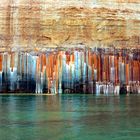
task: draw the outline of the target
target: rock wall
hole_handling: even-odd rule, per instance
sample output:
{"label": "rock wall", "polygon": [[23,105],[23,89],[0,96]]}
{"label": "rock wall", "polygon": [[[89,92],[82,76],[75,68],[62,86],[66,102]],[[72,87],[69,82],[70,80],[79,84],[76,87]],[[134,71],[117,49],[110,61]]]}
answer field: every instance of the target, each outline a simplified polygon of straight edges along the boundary
{"label": "rock wall", "polygon": [[0,2],[0,50],[3,51],[7,50],[11,51],[24,50],[26,51],[31,50],[44,50],[45,48],[68,47],[74,44],[83,44],[89,47],[105,47],[128,48],[140,48],[140,9],[139,11],[140,4],[139,0],[88,0],[68,0],[58,0],[54,1],[46,0],[5,0]]}
{"label": "rock wall", "polygon": [[140,76],[140,0],[2,0],[0,3],[0,92],[15,92],[56,93],[68,92],[97,93],[105,92],[106,93],[114,92],[119,93],[119,87],[123,86],[127,86],[127,92],[140,92],[139,88]]}
{"label": "rock wall", "polygon": [[109,49],[97,48],[91,49],[83,48],[75,48],[73,49],[64,50],[62,49],[57,49],[52,51],[48,50],[47,52],[41,53],[30,52],[30,53],[25,52],[3,53],[0,54],[0,91],[5,93],[9,92],[46,93],[94,93],[98,94],[103,93],[107,94],[116,93],[115,87],[120,86],[118,87],[127,86],[128,88],[128,92],[137,93],[139,92],[140,82],[140,54],[137,49],[132,52],[127,49]]}

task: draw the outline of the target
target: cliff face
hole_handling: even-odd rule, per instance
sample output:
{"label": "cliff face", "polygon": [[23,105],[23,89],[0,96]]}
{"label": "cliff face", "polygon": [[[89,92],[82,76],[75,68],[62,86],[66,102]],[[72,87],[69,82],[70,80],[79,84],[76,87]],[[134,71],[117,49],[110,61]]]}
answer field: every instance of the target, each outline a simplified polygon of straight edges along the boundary
{"label": "cliff face", "polygon": [[49,2],[48,0],[34,0],[28,1],[24,0],[12,1],[5,0],[0,3],[0,49],[1,51],[10,50],[41,50],[45,48],[64,47],[68,47],[72,46],[76,44],[84,44],[88,47],[105,47],[128,48],[140,48],[140,9],[139,11],[140,4],[139,0],[101,0],[92,1],[88,0],[84,0],[79,2],[71,0],[72,1],[67,2],[64,0],[58,0]]}
{"label": "cliff face", "polygon": [[98,94],[102,93],[106,94],[111,93],[119,94],[119,86],[127,85],[127,92],[138,93],[139,91],[140,75],[140,0],[1,0],[0,3],[0,92],[6,93],[11,92],[52,93],[94,93]]}

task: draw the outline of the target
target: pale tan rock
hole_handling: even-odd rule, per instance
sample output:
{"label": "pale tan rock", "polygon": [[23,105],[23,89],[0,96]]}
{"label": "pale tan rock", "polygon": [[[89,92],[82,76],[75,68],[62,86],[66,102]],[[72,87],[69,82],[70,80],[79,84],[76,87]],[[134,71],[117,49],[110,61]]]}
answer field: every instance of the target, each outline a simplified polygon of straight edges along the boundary
{"label": "pale tan rock", "polygon": [[[87,7],[91,1],[85,1],[86,5],[85,6],[83,0],[83,7],[79,7],[78,3],[73,3],[74,6],[68,6],[64,4],[64,6],[59,5],[54,5],[54,8],[50,7],[45,8],[43,4],[43,0],[39,1],[35,0],[31,1],[20,0],[15,2],[7,4],[0,6],[0,45],[1,51],[6,49],[13,50],[40,50],[43,48],[71,46],[71,45],[84,44],[88,47],[107,47],[130,48],[139,48],[140,44],[140,11],[136,9],[139,4],[140,4],[138,0],[130,0],[126,1],[122,0],[114,0],[110,1],[98,0],[97,3],[101,6],[97,7]],[[124,5],[124,8],[119,9],[113,5],[118,4]],[[130,5],[134,4],[136,8],[129,8],[129,4]],[[112,6],[110,9],[109,4],[112,1]]]}

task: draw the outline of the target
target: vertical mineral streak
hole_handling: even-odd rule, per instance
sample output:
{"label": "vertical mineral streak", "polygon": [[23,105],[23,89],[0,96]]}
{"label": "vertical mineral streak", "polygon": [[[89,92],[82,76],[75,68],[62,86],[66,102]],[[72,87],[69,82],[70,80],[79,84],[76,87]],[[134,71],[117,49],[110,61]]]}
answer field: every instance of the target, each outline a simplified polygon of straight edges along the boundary
{"label": "vertical mineral streak", "polygon": [[[10,52],[8,53],[4,52],[0,54],[0,92],[23,92],[48,93],[52,94],[59,93],[78,93],[76,92],[85,93],[94,93],[96,87],[96,93],[110,93],[115,91],[115,86],[122,86],[126,85],[132,89],[136,88],[136,92],[138,92],[139,83],[140,79],[140,59],[139,61],[140,54],[134,50],[130,53],[127,52],[130,50],[116,50],[113,52],[109,51],[109,52],[103,51],[106,49],[92,50],[87,48],[83,50],[74,49],[67,51],[58,50],[56,51],[52,51],[45,53],[39,53],[33,52],[29,53],[25,52]],[[135,88],[135,83],[138,86]]]}

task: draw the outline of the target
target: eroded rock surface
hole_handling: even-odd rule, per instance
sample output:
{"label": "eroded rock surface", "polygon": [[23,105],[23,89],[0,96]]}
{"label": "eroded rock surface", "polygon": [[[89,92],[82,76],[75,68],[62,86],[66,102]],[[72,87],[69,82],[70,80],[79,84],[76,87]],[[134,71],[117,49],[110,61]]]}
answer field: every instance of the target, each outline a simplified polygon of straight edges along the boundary
{"label": "eroded rock surface", "polygon": [[72,1],[58,0],[54,1],[42,0],[34,0],[29,1],[25,0],[21,0],[11,1],[5,0],[0,3],[0,47],[1,51],[8,51],[25,50],[23,51],[32,50],[42,50],[46,48],[65,47],[72,47],[78,44],[84,44],[88,47],[105,47],[128,48],[140,48],[140,4],[139,0],[98,0],[94,1],[86,0],[77,1],[71,0]]}

